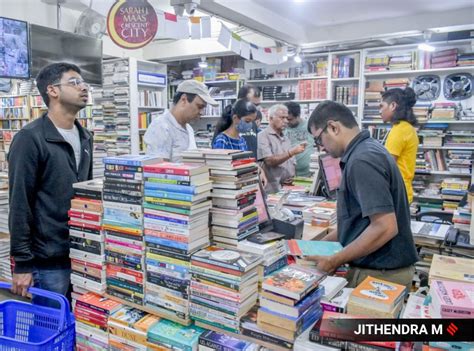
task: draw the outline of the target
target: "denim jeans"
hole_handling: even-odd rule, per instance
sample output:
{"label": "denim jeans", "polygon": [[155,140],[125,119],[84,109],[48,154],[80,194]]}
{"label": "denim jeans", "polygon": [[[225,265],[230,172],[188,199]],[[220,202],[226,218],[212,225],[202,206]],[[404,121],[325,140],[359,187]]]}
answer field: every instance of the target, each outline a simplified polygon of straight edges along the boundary
{"label": "denim jeans", "polygon": [[[64,295],[71,303],[71,282],[70,284],[71,269],[35,269],[33,272],[33,286],[42,289],[58,293]],[[33,295],[32,301],[34,304],[58,308],[61,306],[54,300],[45,297]]]}

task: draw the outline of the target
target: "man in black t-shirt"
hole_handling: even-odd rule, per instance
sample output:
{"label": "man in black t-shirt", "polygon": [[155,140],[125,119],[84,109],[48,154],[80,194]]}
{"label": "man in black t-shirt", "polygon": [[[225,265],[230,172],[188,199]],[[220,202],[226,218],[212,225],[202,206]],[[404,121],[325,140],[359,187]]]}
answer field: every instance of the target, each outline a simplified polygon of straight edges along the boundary
{"label": "man in black t-shirt", "polygon": [[404,183],[395,161],[383,146],[370,137],[368,131],[360,131],[352,112],[344,105],[330,101],[324,101],[314,110],[308,122],[308,130],[315,138],[315,144],[323,147],[332,157],[339,158],[342,171],[342,176],[337,195],[337,230],[328,234],[323,240],[339,241],[345,249],[332,256],[314,256],[309,259],[316,261],[320,270],[333,273],[341,264],[350,263],[351,269],[347,277],[350,287],[355,287],[369,275],[410,287],[414,272],[414,264],[418,259],[410,226],[410,213]]}

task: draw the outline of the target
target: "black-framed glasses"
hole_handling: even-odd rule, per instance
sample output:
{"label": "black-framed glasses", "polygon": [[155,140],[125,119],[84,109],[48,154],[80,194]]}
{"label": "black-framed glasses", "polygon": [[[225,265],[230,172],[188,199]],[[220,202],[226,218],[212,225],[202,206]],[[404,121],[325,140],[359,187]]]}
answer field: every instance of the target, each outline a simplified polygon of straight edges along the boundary
{"label": "black-framed glasses", "polygon": [[90,85],[83,80],[81,79],[75,78],[71,78],[65,83],[58,83],[52,84],[53,86],[68,85],[76,88],[80,88],[82,86],[86,88],[88,90],[90,89]]}
{"label": "black-framed glasses", "polygon": [[322,142],[322,138],[323,132],[324,134],[328,127],[328,124],[326,124],[326,125],[322,130],[320,134],[319,133],[318,137],[314,138],[315,145],[318,147],[319,147],[323,146]]}

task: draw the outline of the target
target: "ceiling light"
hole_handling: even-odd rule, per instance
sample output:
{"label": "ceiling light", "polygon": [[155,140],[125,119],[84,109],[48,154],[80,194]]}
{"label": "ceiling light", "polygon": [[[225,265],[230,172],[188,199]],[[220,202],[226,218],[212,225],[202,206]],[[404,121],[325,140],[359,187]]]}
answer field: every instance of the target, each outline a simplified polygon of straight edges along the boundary
{"label": "ceiling light", "polygon": [[296,53],[293,59],[296,63],[301,63],[302,61],[300,54],[301,52],[301,48],[297,48],[296,51]]}
{"label": "ceiling light", "polygon": [[286,55],[285,54],[282,58],[282,62],[284,62],[288,61],[288,56]]}
{"label": "ceiling light", "polygon": [[430,45],[427,43],[422,43],[418,45],[418,49],[424,51],[432,52],[435,51],[435,47],[431,45]]}

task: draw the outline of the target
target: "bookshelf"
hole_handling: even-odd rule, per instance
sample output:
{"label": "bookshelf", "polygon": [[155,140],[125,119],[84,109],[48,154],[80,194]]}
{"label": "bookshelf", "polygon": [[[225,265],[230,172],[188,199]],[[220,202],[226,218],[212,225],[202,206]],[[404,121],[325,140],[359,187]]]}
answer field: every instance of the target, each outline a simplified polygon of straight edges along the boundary
{"label": "bookshelf", "polygon": [[[456,60],[464,53],[472,52],[472,39],[434,44],[436,51],[431,54],[418,50],[417,45],[405,45],[367,49],[362,50],[361,69],[361,84],[364,88],[364,92],[360,94],[359,108],[362,116],[360,122],[363,127],[369,129],[374,137],[383,139],[391,127],[380,120],[378,108],[377,90],[400,86],[413,86],[414,78],[425,75],[433,75],[438,77],[441,84],[439,96],[435,99],[417,102],[415,113],[419,120],[418,132],[420,139],[414,185],[415,190],[414,205],[423,210],[434,209],[452,212],[458,200],[446,195],[451,188],[443,187],[443,180],[455,178],[455,187],[467,181],[472,181],[472,158],[474,154],[474,134],[473,130],[474,118],[472,112],[465,115],[464,112],[474,107],[473,99],[457,100],[448,100],[444,95],[445,80],[449,75],[463,73],[474,73],[474,66],[458,67]],[[462,140],[454,143],[451,140],[460,136]],[[443,64],[450,67],[437,67]],[[446,62],[445,57],[449,58]]]}
{"label": "bookshelf", "polygon": [[95,89],[92,93],[95,105],[90,109],[93,120],[94,140],[94,166],[99,169],[93,173],[98,176],[103,173],[102,158],[106,156],[113,156],[125,154],[136,154],[145,152],[145,147],[143,141],[143,135],[153,119],[166,110],[167,74],[167,65],[153,62],[138,60],[134,58],[122,58],[124,59],[103,60],[103,85],[101,89]]}

